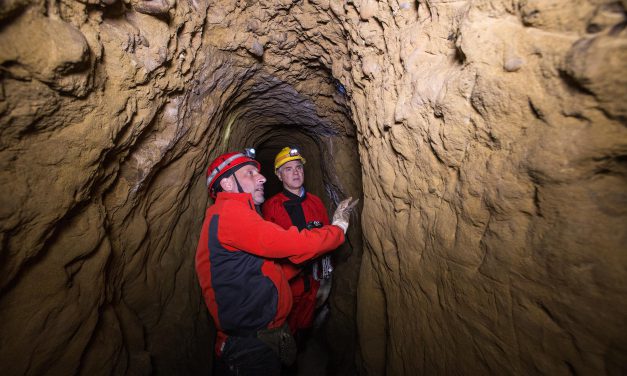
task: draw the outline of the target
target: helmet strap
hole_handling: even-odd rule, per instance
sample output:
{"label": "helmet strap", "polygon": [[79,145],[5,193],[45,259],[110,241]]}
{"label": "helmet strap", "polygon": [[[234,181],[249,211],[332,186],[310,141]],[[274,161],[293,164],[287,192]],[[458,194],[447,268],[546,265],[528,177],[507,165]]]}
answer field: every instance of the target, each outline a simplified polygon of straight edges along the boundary
{"label": "helmet strap", "polygon": [[244,191],[239,182],[234,172],[233,175],[233,176],[235,180],[238,190],[239,193],[244,193]]}

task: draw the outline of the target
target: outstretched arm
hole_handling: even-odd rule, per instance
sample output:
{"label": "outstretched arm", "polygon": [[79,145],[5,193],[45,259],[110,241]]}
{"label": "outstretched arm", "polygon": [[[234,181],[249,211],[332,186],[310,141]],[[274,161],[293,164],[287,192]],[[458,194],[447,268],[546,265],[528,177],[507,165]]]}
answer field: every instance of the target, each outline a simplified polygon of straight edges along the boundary
{"label": "outstretched arm", "polygon": [[341,227],[331,225],[316,229],[299,232],[297,228],[293,226],[286,230],[271,222],[266,221],[253,211],[227,210],[221,214],[218,233],[222,244],[259,256],[271,258],[287,258],[292,262],[298,264],[317,257],[336,248],[344,242],[344,234]]}

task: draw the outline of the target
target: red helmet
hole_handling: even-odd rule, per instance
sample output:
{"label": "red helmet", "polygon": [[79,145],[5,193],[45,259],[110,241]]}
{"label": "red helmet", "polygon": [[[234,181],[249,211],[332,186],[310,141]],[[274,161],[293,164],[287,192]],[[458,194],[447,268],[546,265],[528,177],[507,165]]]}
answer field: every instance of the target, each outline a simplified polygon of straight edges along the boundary
{"label": "red helmet", "polygon": [[209,166],[207,170],[207,185],[212,198],[216,197],[216,187],[214,187],[219,180],[223,176],[228,172],[233,170],[246,164],[252,164],[256,166],[259,171],[261,169],[259,162],[254,159],[247,156],[243,153],[237,152],[229,152],[221,155],[214,160]]}

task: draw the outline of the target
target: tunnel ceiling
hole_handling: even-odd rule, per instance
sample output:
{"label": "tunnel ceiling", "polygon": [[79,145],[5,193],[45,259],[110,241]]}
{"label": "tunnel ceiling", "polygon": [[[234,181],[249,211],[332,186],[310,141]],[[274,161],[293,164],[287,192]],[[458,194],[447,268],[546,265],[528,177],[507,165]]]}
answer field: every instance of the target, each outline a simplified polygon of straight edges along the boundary
{"label": "tunnel ceiling", "polygon": [[582,0],[375,1],[282,0],[278,1],[138,0],[47,1],[14,0],[0,4],[0,367],[6,374],[209,374],[213,331],[194,274],[193,255],[208,198],[204,179],[208,161],[224,151],[258,145],[268,161],[278,144],[295,141],[311,154],[307,177],[329,205],[348,195],[360,196],[363,202],[344,248],[337,251],[331,318],[326,327],[332,369],[338,374],[624,374],[627,361],[626,157],[627,151],[626,1]]}
{"label": "tunnel ceiling", "polygon": [[354,135],[354,125],[349,118],[347,105],[341,94],[335,92],[335,88],[325,83],[320,83],[321,89],[320,97],[324,97],[324,91],[329,96],[337,95],[338,101],[321,104],[316,104],[309,98],[296,91],[293,86],[272,77],[261,76],[254,79],[262,81],[249,90],[242,90],[225,110],[226,119],[222,120],[231,128],[228,132],[236,138],[251,141],[258,139],[263,142],[272,136],[266,133],[282,127],[295,128],[299,131],[320,136],[342,135]]}

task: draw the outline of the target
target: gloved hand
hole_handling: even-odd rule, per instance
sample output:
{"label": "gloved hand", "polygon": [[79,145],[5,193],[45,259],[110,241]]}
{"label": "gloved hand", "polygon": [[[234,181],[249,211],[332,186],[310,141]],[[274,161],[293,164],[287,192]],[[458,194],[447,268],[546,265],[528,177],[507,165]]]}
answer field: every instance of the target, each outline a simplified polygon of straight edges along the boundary
{"label": "gloved hand", "polygon": [[359,200],[359,198],[351,202],[352,197],[350,197],[340,202],[333,215],[332,224],[341,227],[346,234],[349,224],[349,219],[351,211],[355,207]]}

